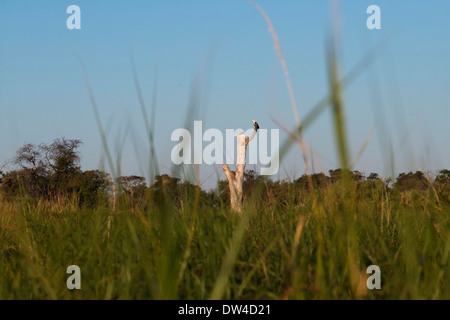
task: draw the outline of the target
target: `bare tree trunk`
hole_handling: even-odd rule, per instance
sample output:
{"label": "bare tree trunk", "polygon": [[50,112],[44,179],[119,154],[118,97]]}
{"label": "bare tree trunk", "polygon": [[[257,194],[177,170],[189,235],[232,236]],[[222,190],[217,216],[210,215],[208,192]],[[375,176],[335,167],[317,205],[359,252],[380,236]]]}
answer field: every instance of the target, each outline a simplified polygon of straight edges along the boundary
{"label": "bare tree trunk", "polygon": [[230,197],[231,207],[232,211],[236,212],[240,214],[242,213],[243,189],[244,171],[246,164],[245,162],[247,146],[250,141],[254,138],[259,128],[258,122],[252,120],[254,127],[254,131],[250,137],[245,137],[243,132],[237,133],[237,146],[238,150],[236,166],[236,171],[231,171],[227,164],[223,164],[222,167],[225,174],[229,183],[230,193]]}

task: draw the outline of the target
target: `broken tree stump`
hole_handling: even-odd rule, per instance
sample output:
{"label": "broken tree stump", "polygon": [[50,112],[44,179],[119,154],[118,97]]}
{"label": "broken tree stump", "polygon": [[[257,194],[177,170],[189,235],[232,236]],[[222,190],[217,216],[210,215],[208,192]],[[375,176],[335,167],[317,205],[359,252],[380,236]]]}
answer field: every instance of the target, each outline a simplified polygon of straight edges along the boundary
{"label": "broken tree stump", "polygon": [[231,171],[227,164],[223,164],[222,167],[228,181],[230,190],[230,199],[231,207],[232,211],[242,214],[243,190],[244,170],[246,165],[245,161],[246,155],[247,145],[255,136],[259,127],[258,123],[256,121],[252,120],[254,127],[254,131],[250,137],[246,137],[242,131],[237,134],[237,150],[238,148],[237,156],[236,169],[235,171]]}

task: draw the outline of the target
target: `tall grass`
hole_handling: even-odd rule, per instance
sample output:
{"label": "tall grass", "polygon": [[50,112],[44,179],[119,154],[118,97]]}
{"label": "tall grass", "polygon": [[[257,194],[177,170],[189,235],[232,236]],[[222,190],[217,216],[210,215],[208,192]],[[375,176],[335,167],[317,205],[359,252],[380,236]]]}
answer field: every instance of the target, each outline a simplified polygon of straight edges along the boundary
{"label": "tall grass", "polygon": [[[304,194],[302,203],[294,203],[292,195],[287,198],[287,205],[273,202],[269,205],[262,194],[255,194],[244,208],[243,218],[230,214],[226,205],[212,206],[200,206],[196,214],[193,210],[193,199],[185,198],[183,209],[174,207],[170,200],[145,209],[122,203],[114,213],[107,207],[90,210],[73,209],[69,202],[64,210],[39,204],[32,206],[21,203],[9,204],[2,202],[0,221],[0,299],[206,299],[210,298],[245,299],[449,299],[450,278],[448,262],[450,246],[449,205],[438,204],[433,194],[407,205],[392,201],[389,194],[383,194],[381,202],[349,197],[342,187],[333,186],[317,194],[316,213],[312,213],[312,197]],[[366,286],[366,268],[373,263],[381,268],[382,290],[368,290]],[[66,287],[66,268],[73,263],[81,267],[81,290],[70,291]],[[300,216],[302,221],[301,229],[296,228]]]}

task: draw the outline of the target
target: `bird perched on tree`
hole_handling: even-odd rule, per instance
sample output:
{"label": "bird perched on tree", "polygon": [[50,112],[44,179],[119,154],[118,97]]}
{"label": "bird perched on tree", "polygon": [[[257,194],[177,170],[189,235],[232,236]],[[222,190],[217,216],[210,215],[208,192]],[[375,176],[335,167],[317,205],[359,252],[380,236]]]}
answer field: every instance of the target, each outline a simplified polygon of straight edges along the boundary
{"label": "bird perched on tree", "polygon": [[259,127],[258,123],[254,120],[252,120],[252,122],[256,131],[257,129],[258,131]]}

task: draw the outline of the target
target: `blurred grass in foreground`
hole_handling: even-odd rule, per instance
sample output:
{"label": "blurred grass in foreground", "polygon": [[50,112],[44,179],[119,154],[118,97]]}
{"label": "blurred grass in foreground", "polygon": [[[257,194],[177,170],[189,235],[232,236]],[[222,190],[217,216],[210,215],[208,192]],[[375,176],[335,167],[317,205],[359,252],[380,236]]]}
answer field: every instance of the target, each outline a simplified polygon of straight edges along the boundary
{"label": "blurred grass in foreground", "polygon": [[[447,198],[441,199],[433,189],[416,193],[405,202],[384,187],[362,194],[357,191],[355,182],[344,174],[342,182],[322,188],[303,190],[292,184],[281,198],[266,193],[263,186],[254,189],[245,204],[242,218],[231,213],[225,200],[217,203],[200,202],[198,191],[194,194],[187,189],[177,203],[166,192],[154,194],[151,188],[143,202],[137,203],[126,197],[92,210],[78,208],[71,199],[62,199],[57,203],[34,202],[24,199],[14,202],[0,200],[0,299],[312,299],[450,299],[450,274],[448,265],[450,248],[450,204]],[[339,80],[334,48],[330,47],[328,57],[330,93],[304,123],[308,124],[328,106],[332,107],[338,154],[342,167],[349,168],[351,160],[347,151],[346,131],[341,90],[347,83]],[[120,164],[114,164],[86,72],[82,67],[108,162],[114,178],[118,176]],[[70,291],[66,287],[66,268],[73,263],[81,267],[81,290]],[[366,285],[366,268],[373,263],[381,268],[381,290],[367,290]],[[155,119],[148,117],[134,66],[133,75],[144,120],[152,124]],[[148,124],[147,129],[151,158],[155,161],[153,127]],[[294,140],[305,127],[298,127],[292,134]],[[156,160],[154,166],[150,172],[159,172]],[[286,142],[282,149],[283,153],[291,146]]]}
{"label": "blurred grass in foreground", "polygon": [[[136,205],[129,201],[120,201],[114,212],[107,206],[92,210],[79,210],[68,201],[55,205],[0,202],[0,299],[197,299],[218,298],[241,299],[356,299],[449,299],[450,277],[448,263],[450,244],[449,202],[439,202],[432,191],[423,192],[404,202],[382,188],[377,191],[381,199],[372,199],[370,194],[357,196],[355,191],[346,190],[340,183],[316,192],[315,210],[311,196],[307,191],[301,193],[293,185],[282,202],[255,190],[245,206],[243,218],[230,214],[227,203],[210,204],[201,202],[196,211],[192,193],[182,198],[183,207],[177,206],[163,195],[147,195],[154,198],[153,205]],[[374,263],[381,268],[382,290],[366,290],[366,268]],[[81,267],[81,290],[70,291],[66,287],[66,269],[71,263]],[[296,228],[300,216],[303,222],[301,231]],[[297,233],[298,246],[293,246]]]}

